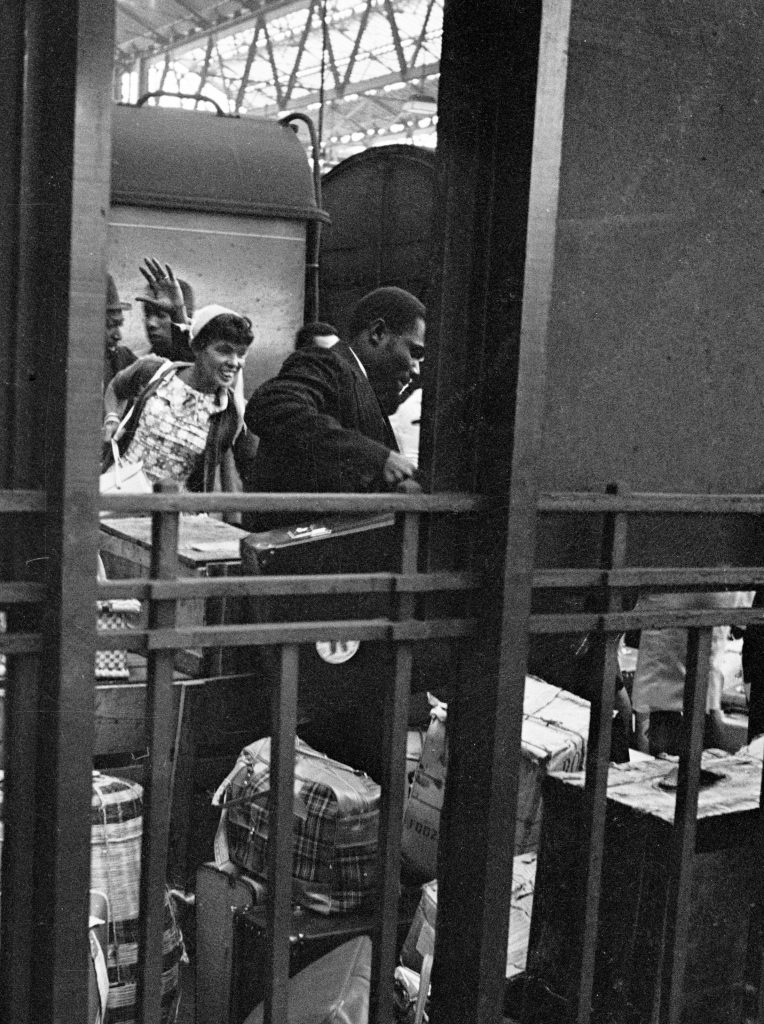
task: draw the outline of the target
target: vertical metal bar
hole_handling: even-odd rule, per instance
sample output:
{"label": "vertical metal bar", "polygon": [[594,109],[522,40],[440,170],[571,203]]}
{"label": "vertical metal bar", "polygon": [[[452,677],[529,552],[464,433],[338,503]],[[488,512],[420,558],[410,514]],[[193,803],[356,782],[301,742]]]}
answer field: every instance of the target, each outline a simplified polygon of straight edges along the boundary
{"label": "vertical metal bar", "polygon": [[0,411],[0,487],[11,487],[11,462],[14,454],[13,437],[13,420],[16,404],[16,394],[13,385],[16,330],[19,234],[19,203],[21,184],[21,150],[23,111],[24,19],[24,4],[17,2],[0,5],[0,57],[3,69],[3,104],[5,113],[0,122],[0,223],[3,227],[0,233],[0,385],[1,390]]}
{"label": "vertical metal bar", "polygon": [[[756,1015],[752,1020],[759,1021],[764,1020],[764,872],[760,872],[757,900],[751,911],[752,918],[749,928],[747,959],[751,969],[752,983],[756,992],[755,999]],[[757,848],[760,855],[764,850],[764,772],[763,770],[760,789],[758,820]],[[745,1023],[749,1024],[750,1017]]]}
{"label": "vertical metal bar", "polygon": [[[383,752],[384,770],[381,778],[382,794],[379,833],[379,850],[380,906],[372,957],[370,1021],[376,1024],[388,1024],[393,1015],[391,978],[394,972],[397,936],[401,833],[405,784],[406,742],[413,656],[412,643],[399,643],[396,650],[394,679],[385,699],[383,726]],[[420,516],[409,512],[403,519],[401,570],[404,574],[416,573],[418,566],[419,528]],[[414,595],[403,595],[399,597],[397,613],[400,620],[412,617],[416,608]]]}
{"label": "vertical metal bar", "polygon": [[[173,685],[175,650],[150,650],[147,663],[146,738],[149,755],[144,778],[144,804],[140,891],[140,913],[138,933],[138,968],[137,1013],[139,1024],[155,1024],[161,1016],[162,943],[164,923],[164,899],[168,854],[172,761],[171,757],[175,731],[173,715]],[[179,516],[178,512],[155,512],[152,517],[151,577],[157,579],[175,579],[178,574],[178,550]],[[176,621],[176,600],[151,600],[149,607],[149,628],[174,628]],[[155,492],[162,494],[178,493],[178,484],[168,482],[155,485]]]}
{"label": "vertical metal bar", "polygon": [[660,1024],[680,1024],[682,1017],[693,867],[697,826],[697,812],[706,710],[706,697],[712,633],[711,628],[690,628],[688,632],[687,658],[682,727],[682,751],[680,756],[671,855],[671,875],[667,894],[663,957],[661,977]]}
{"label": "vertical metal bar", "polygon": [[[34,894],[33,876],[29,868],[29,854],[35,844],[35,768],[37,709],[39,686],[39,656],[8,657],[5,687],[4,781],[3,792],[4,840],[2,850],[0,933],[0,1001],[7,1019],[15,1024],[29,1024],[30,984],[33,953],[33,923],[29,911]],[[16,332],[19,232],[19,202],[21,187],[21,147],[23,124],[24,7],[21,2],[0,5],[0,58],[3,69],[4,116],[0,123],[0,274],[0,488],[13,486],[14,422],[16,411],[16,390],[13,386],[17,353]],[[19,516],[5,515],[1,524],[6,537],[0,567],[4,579],[17,578],[22,567],[14,556],[24,525]],[[19,628],[19,616],[13,610],[9,611],[9,628]]]}
{"label": "vertical metal bar", "polygon": [[34,879],[30,866],[30,852],[35,848],[35,811],[37,723],[38,713],[40,661],[37,655],[9,657],[5,693],[5,748],[3,796],[2,897],[2,933],[0,941],[0,1002],[5,1020],[13,1024],[34,1024],[30,1015],[30,983],[34,956],[33,923],[29,910],[33,903]]}
{"label": "vertical metal bar", "polygon": [[[610,633],[605,639],[601,662],[601,686],[599,695],[592,702],[586,761],[586,774],[583,804],[581,837],[587,837],[587,849],[583,869],[583,896],[578,991],[575,1018],[578,1024],[589,1024],[598,934],[598,924],[604,844],[608,778],[612,732],[612,719],[617,671],[618,637]],[[627,545],[627,516],[619,513],[606,518],[601,565],[603,569],[620,568],[625,564]],[[604,604],[607,611],[619,611],[623,605],[620,593],[608,589]],[[611,488],[611,493],[617,493],[617,488]]]}
{"label": "vertical metal bar", "polygon": [[[546,337],[552,289],[570,10],[570,0],[545,0],[539,22],[537,5],[515,7],[500,2],[481,4],[480,35],[488,44],[479,53],[472,51],[464,30],[475,24],[474,7],[445,0],[441,104],[455,167],[449,212],[456,224],[446,227],[445,252],[455,262],[444,270],[439,327],[444,331],[459,330],[459,311],[453,328],[444,317],[454,307],[450,287],[463,291],[455,261],[460,242],[457,201],[469,156],[467,142],[477,142],[449,110],[449,99],[465,109],[458,89],[473,79],[493,97],[485,116],[498,128],[489,153],[496,162],[496,146],[508,133],[500,115],[511,106],[528,118],[533,108],[532,149],[518,124],[522,160],[515,155],[515,179],[520,190],[530,182],[517,371],[517,389],[513,399],[513,376],[507,375],[505,405],[513,432],[508,516],[499,529],[504,545],[488,561],[492,586],[479,610],[485,624],[483,641],[461,677],[454,708],[449,706],[449,769],[441,827],[437,934],[432,986],[433,1019],[439,1024],[494,1023],[502,1019],[521,732],[536,527],[537,483],[534,474],[541,448],[546,374]],[[455,448],[449,450],[446,428],[434,439],[432,463],[437,486],[454,477]],[[471,224],[467,245],[480,250],[479,224]],[[488,452],[480,453],[488,463],[481,478],[497,488]],[[480,266],[477,255],[471,286],[482,269],[486,278],[496,271]],[[468,114],[469,124],[480,121],[479,111]],[[507,279],[495,280],[495,285],[510,291]],[[475,89],[463,99],[478,98]],[[506,189],[493,202],[503,202]]]}
{"label": "vertical metal bar", "polygon": [[266,920],[267,934],[265,1008],[264,1024],[286,1024],[288,1016],[289,940],[291,917],[293,842],[295,733],[297,721],[297,703],[299,668],[299,645],[287,644],[282,647],[279,693],[272,697],[272,733],[269,812],[268,876],[269,880]]}
{"label": "vertical metal bar", "polygon": [[43,527],[32,540],[48,586],[42,617],[43,649],[40,657],[37,762],[30,776],[35,789],[35,836],[22,869],[33,876],[33,901],[26,905],[34,930],[28,1017],[37,1024],[84,1019],[87,1008],[87,936],[92,778],[93,705],[97,523],[97,467],[92,440],[98,435],[103,368],[100,347],[84,343],[103,336],[105,292],[106,220],[109,193],[113,7],[94,0],[64,0],[52,6],[43,0],[28,0],[24,6],[26,53],[20,223],[14,424],[14,486],[46,487],[47,511]]}
{"label": "vertical metal bar", "polygon": [[148,58],[143,57],[138,60],[138,71],[137,76],[138,80],[137,91],[137,98],[142,97],[145,93],[149,91],[149,80],[150,62]]}

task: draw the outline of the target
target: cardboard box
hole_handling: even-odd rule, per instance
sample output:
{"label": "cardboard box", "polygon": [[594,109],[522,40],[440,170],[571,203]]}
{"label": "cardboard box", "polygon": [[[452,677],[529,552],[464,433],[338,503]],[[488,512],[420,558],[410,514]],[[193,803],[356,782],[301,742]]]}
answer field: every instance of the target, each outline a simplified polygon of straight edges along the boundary
{"label": "cardboard box", "polygon": [[[547,773],[553,771],[577,771],[583,767],[589,727],[589,702],[529,675],[525,680],[524,713],[514,854],[530,853],[538,848],[542,810],[542,782]],[[421,760],[414,777],[404,814],[402,856],[406,870],[424,879],[435,878],[440,817],[444,792],[448,758],[446,731],[447,706],[432,697],[431,721],[425,738]]]}
{"label": "cardboard box", "polygon": [[[514,857],[509,930],[506,964],[506,977],[510,979],[525,971],[533,903],[536,869],[536,854],[523,854]],[[423,885],[421,898],[408,933],[401,950],[401,964],[410,970],[418,972],[422,964],[422,957],[418,951],[419,937],[423,927],[436,928],[437,908],[437,881],[433,880]]]}

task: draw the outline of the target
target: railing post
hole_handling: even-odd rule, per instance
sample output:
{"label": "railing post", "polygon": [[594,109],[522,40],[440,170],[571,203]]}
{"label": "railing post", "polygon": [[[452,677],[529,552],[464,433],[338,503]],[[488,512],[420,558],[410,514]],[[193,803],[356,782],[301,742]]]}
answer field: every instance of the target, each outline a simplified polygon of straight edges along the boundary
{"label": "railing post", "polygon": [[[379,835],[379,851],[380,905],[372,958],[370,1019],[373,1024],[388,1024],[393,1014],[391,979],[394,973],[397,936],[398,903],[400,876],[401,825],[404,803],[406,740],[413,657],[413,645],[409,642],[398,642],[395,655],[395,673],[384,703],[383,746],[385,767],[381,778],[382,794]],[[420,522],[419,513],[407,513],[403,520],[401,571],[404,575],[416,573],[418,565],[419,528]],[[412,617],[415,606],[415,596],[408,594],[399,597],[397,612],[399,621]]]}
{"label": "railing post", "polygon": [[682,727],[682,749],[680,757],[672,839],[669,885],[667,895],[660,998],[660,1024],[681,1024],[684,1001],[684,984],[691,899],[692,877],[697,827],[697,815],[706,710],[706,699],[712,628],[691,628],[688,632],[687,658]]}
{"label": "railing post", "polygon": [[264,1024],[281,1024],[288,1019],[289,943],[291,919],[294,795],[294,769],[299,673],[299,644],[283,644],[281,652],[281,670],[277,693],[272,693],[272,727],[269,805],[268,880],[268,894],[266,906],[266,927],[267,933],[265,1007]]}
{"label": "railing post", "polygon": [[[172,766],[172,750],[175,733],[173,718],[173,686],[175,651],[171,649],[152,650],[149,636],[146,706],[146,738],[149,754],[144,777],[144,805],[140,891],[140,913],[138,933],[138,951],[137,1016],[139,1024],[155,1024],[161,1017],[162,948],[164,923],[164,899],[168,852]],[[157,511],[152,516],[151,578],[156,579],[175,579],[178,574],[179,513]],[[149,607],[149,628],[154,629],[175,627],[176,600],[152,600]],[[176,483],[165,482],[154,485],[155,493],[162,495],[177,494],[179,489]]]}
{"label": "railing post", "polygon": [[[618,636],[613,634],[599,635],[597,639],[600,646],[599,666],[600,690],[592,700],[586,758],[586,772],[580,837],[588,842],[583,866],[582,903],[580,919],[582,923],[578,988],[575,1018],[576,1024],[589,1024],[597,944],[608,783],[617,663]],[[616,512],[605,516],[600,564],[603,570],[621,568],[625,565],[627,546],[627,515]],[[615,592],[605,584],[601,610],[609,612],[622,610],[621,592]],[[621,493],[617,484],[607,488],[612,495]]]}

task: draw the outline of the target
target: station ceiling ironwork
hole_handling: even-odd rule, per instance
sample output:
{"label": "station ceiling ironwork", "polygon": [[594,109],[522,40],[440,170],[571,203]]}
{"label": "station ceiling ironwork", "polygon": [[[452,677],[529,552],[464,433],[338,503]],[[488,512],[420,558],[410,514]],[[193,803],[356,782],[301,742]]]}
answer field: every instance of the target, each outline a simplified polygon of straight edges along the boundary
{"label": "station ceiling ironwork", "polygon": [[309,114],[320,132],[322,165],[328,167],[361,149],[380,144],[408,142],[431,147],[435,145],[438,77],[444,0],[225,0],[215,3],[198,0],[117,0],[117,97],[131,103],[147,92],[183,93],[191,99],[158,98],[156,102],[203,106],[202,95],[214,101],[226,114],[274,117],[296,110]]}

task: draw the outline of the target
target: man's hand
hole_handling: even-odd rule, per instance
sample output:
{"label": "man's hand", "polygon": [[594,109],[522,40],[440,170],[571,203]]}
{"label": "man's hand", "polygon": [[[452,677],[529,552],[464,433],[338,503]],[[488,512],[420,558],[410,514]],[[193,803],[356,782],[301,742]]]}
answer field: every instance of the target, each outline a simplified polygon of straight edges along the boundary
{"label": "man's hand", "polygon": [[412,478],[416,472],[416,466],[407,458],[399,452],[391,451],[383,468],[383,475],[385,482],[392,487],[405,479]]}
{"label": "man's hand", "polygon": [[169,313],[173,323],[188,323],[183,293],[170,266],[165,264],[164,270],[156,259],[144,257],[145,267],[139,267],[140,272],[146,280],[149,288],[155,298],[156,305]]}

